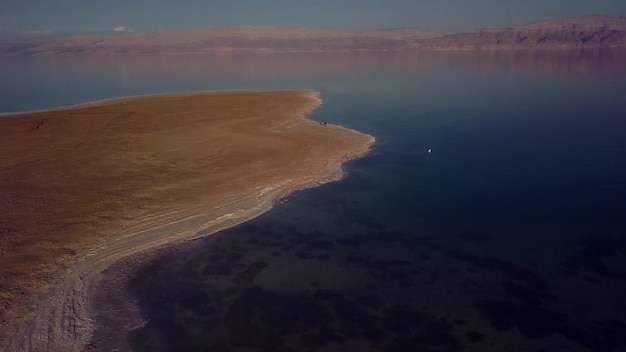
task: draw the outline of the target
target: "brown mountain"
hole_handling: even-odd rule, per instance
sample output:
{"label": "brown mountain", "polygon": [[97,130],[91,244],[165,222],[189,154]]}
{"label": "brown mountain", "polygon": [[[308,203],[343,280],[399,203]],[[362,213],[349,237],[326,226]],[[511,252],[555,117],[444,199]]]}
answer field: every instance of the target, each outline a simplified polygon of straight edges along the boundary
{"label": "brown mountain", "polygon": [[244,27],[208,28],[171,32],[125,33],[105,34],[85,34],[69,36],[50,40],[0,44],[0,53],[18,55],[65,54],[138,54],[165,53],[204,53],[240,50],[254,51],[287,52],[293,51],[300,52],[377,50],[397,50],[407,47],[409,41],[434,37],[440,34],[417,28],[390,29],[368,32],[351,32],[338,30],[297,27],[269,27],[247,26]]}
{"label": "brown mountain", "polygon": [[601,15],[594,16],[576,17],[536,21],[524,26],[514,27],[496,27],[479,29],[472,32],[447,35],[430,39],[413,41],[413,46],[426,49],[462,50],[471,49],[540,49],[573,48],[614,46],[626,46],[626,17],[616,17]]}
{"label": "brown mountain", "polygon": [[0,55],[32,55],[123,54],[204,53],[239,51],[272,52],[319,52],[404,50],[417,48],[422,50],[532,49],[603,47],[626,46],[626,17],[596,16],[576,17],[537,21],[524,26],[485,28],[466,33],[444,35],[418,28],[403,28],[361,32],[299,27],[262,27],[254,26],[198,29],[172,32],[125,33],[105,34],[86,34],[58,37],[50,37],[40,40],[0,42]]}

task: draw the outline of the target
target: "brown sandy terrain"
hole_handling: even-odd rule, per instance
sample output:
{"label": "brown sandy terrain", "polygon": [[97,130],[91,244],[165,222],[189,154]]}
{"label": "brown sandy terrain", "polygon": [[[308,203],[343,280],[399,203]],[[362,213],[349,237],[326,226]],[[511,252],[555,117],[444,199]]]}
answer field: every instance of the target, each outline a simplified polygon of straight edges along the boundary
{"label": "brown sandy terrain", "polygon": [[302,118],[321,103],[316,93],[310,90],[243,91],[172,94],[118,99],[58,109],[0,116],[0,319],[0,351],[75,351],[83,349],[94,331],[87,300],[102,271],[121,258],[177,241],[192,239],[234,225],[267,211],[275,200],[293,191],[341,177],[340,163],[366,152],[373,141],[372,137],[337,126],[319,124]]}

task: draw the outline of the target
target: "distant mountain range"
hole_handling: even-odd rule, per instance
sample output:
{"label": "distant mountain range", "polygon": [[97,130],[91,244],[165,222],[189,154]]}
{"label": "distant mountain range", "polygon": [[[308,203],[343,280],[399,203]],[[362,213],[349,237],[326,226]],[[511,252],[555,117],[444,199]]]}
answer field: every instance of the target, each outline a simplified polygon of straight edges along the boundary
{"label": "distant mountain range", "polygon": [[537,49],[576,48],[609,46],[626,46],[626,17],[617,17],[601,15],[574,17],[537,21],[526,25],[517,27],[495,27],[478,29],[472,32],[447,35],[429,39],[413,41],[412,44],[423,49],[461,50],[474,49]]}
{"label": "distant mountain range", "polygon": [[168,32],[85,34],[61,36],[53,36],[24,40],[0,38],[0,55],[53,55],[150,54],[202,53],[244,51],[265,52],[316,52],[406,50],[414,49],[425,50],[474,50],[583,48],[606,47],[626,47],[626,17],[595,15],[537,21],[523,26],[484,28],[465,33],[451,34],[442,34],[419,28],[403,28],[379,30],[366,32],[352,32],[339,30],[296,27],[260,27],[256,26],[213,28]]}

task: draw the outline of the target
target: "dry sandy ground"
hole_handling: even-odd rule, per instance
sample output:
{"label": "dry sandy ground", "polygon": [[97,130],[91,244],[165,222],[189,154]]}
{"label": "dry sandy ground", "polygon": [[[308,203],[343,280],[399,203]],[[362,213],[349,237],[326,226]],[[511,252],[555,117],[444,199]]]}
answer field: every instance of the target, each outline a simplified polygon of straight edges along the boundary
{"label": "dry sandy ground", "polygon": [[0,312],[0,351],[81,351],[93,333],[88,299],[103,270],[119,259],[174,242],[192,239],[237,224],[267,211],[276,200],[295,190],[309,187],[341,177],[340,163],[366,152],[373,141],[372,137],[337,126],[319,124],[303,117],[320,104],[317,92],[309,90],[243,91],[186,93],[117,99],[58,109],[0,116]]}

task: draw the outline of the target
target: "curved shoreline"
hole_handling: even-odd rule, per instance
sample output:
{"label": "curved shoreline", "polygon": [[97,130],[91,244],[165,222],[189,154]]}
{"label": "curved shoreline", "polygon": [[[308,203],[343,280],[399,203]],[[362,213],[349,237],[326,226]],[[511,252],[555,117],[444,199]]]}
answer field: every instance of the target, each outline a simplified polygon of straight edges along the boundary
{"label": "curved shoreline", "polygon": [[[300,184],[287,185],[283,188],[277,188],[274,192],[266,193],[255,200],[245,199],[225,206],[216,213],[201,213],[189,214],[129,233],[121,234],[122,239],[113,244],[104,244],[95,248],[85,257],[79,259],[77,263],[67,270],[55,285],[50,289],[51,293],[38,298],[38,309],[29,313],[16,328],[13,335],[15,339],[7,341],[7,345],[0,350],[5,351],[82,351],[92,339],[95,329],[89,302],[104,270],[120,260],[130,256],[157,250],[165,246],[201,238],[253,219],[272,209],[275,202],[296,191],[314,187],[341,179],[344,173],[337,174],[339,164],[329,166],[329,178]],[[56,322],[56,329],[50,330],[50,322]],[[363,155],[358,153],[354,158]]]}
{"label": "curved shoreline", "polygon": [[[199,203],[167,212],[145,213],[143,217],[135,217],[109,241],[105,241],[83,253],[42,293],[30,300],[30,307],[12,311],[12,322],[17,322],[13,327],[10,340],[3,341],[1,351],[80,351],[90,342],[95,328],[89,300],[104,270],[121,259],[137,253],[151,251],[169,244],[182,242],[205,236],[254,218],[271,209],[275,202],[295,191],[340,179],[343,175],[341,167],[343,163],[366,153],[374,141],[373,137],[359,134],[358,144],[352,145],[350,150],[335,151],[330,159],[323,154],[310,159],[306,167],[287,178],[283,177],[277,182],[270,179],[256,184],[253,192],[244,189],[228,194],[211,204]],[[302,117],[320,105],[318,93],[304,90],[310,102],[308,107],[291,115],[299,117],[294,121],[286,120],[273,127],[282,131],[301,128],[300,123],[308,128],[319,125]],[[329,125],[338,135],[356,133],[351,130]],[[124,99],[106,102],[123,104]],[[78,107],[103,106],[86,104]],[[58,111],[67,111],[73,108],[65,108]],[[173,95],[159,95],[164,97]]]}

